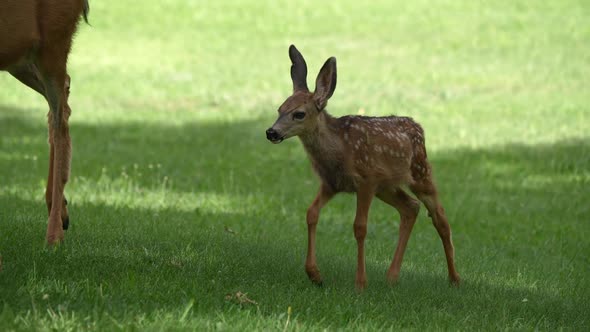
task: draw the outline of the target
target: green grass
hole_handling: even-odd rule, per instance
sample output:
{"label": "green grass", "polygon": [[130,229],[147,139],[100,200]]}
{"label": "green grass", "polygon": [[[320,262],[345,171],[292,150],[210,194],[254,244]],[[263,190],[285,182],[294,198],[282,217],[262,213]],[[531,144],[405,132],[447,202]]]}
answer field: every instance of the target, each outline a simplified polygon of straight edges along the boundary
{"label": "green grass", "polygon": [[[267,3],[249,0],[197,2],[151,0],[132,5],[119,1],[91,1],[91,26],[81,26],[70,58],[73,154],[72,175],[67,188],[72,223],[64,244],[52,250],[44,247],[46,212],[43,197],[47,164],[45,105],[43,99],[4,73],[0,79],[0,330],[143,330],[178,329],[261,330],[377,329],[456,330],[588,330],[590,306],[590,106],[590,6],[585,1],[395,1],[356,1]],[[295,43],[307,59],[311,87],[321,64],[331,55],[338,57],[338,86],[328,108],[333,115],[356,114],[361,108],[369,115],[402,114],[414,117],[426,129],[429,154],[454,235],[457,265],[464,282],[459,289],[448,287],[442,245],[423,208],[410,240],[398,286],[387,287],[384,276],[396,246],[398,213],[380,202],[373,203],[367,240],[368,289],[360,295],[354,292],[356,244],[353,236],[354,196],[340,195],[323,210],[318,229],[318,262],[326,283],[322,289],[311,285],[303,269],[306,243],[305,210],[319,187],[300,144],[295,138],[277,146],[266,142],[263,131],[275,120],[276,110],[291,90],[287,46]],[[227,300],[225,295],[243,291],[256,305]]]}

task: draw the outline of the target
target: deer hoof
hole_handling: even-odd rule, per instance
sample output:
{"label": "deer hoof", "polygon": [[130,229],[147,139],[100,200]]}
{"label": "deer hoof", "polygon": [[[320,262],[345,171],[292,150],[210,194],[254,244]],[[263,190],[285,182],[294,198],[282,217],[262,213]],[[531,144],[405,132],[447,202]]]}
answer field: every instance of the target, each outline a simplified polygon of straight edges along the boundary
{"label": "deer hoof", "polygon": [[315,285],[322,286],[323,284],[322,278],[321,278],[319,270],[316,265],[311,267],[306,267],[306,272],[308,276],[308,277]]}
{"label": "deer hoof", "polygon": [[46,239],[48,247],[49,246],[53,246],[58,245],[64,240],[64,236],[62,231],[62,234],[57,234],[47,235]]}
{"label": "deer hoof", "polygon": [[62,229],[64,230],[68,230],[69,226],[69,216],[68,216],[62,219]]}
{"label": "deer hoof", "polygon": [[389,286],[394,286],[398,284],[399,280],[399,276],[397,275],[387,275],[387,282]]}
{"label": "deer hoof", "polygon": [[367,285],[367,281],[366,279],[364,280],[356,280],[355,285],[355,287],[356,291],[360,293],[366,289]]}
{"label": "deer hoof", "polygon": [[458,287],[460,284],[461,283],[460,278],[458,274],[453,274],[455,275],[450,275],[449,278],[450,284],[453,286]]}
{"label": "deer hoof", "polygon": [[356,292],[360,294],[361,293],[366,289],[366,284],[362,285],[364,284],[357,284],[359,283],[355,284],[355,288]]}

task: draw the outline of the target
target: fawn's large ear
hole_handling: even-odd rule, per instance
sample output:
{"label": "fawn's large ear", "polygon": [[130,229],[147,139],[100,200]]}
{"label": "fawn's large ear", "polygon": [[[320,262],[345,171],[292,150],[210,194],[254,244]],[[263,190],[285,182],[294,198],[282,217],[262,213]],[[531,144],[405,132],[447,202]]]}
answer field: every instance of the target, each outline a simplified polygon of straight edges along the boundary
{"label": "fawn's large ear", "polygon": [[293,92],[302,90],[305,91],[309,91],[306,81],[307,71],[307,66],[305,60],[301,54],[294,45],[290,45],[289,50],[289,56],[291,60],[292,64],[291,69],[291,76],[293,83]]}
{"label": "fawn's large ear", "polygon": [[316,80],[316,86],[314,94],[314,100],[319,111],[323,110],[326,107],[328,99],[332,96],[335,90],[336,86],[337,79],[336,58],[331,56],[325,63],[321,69]]}

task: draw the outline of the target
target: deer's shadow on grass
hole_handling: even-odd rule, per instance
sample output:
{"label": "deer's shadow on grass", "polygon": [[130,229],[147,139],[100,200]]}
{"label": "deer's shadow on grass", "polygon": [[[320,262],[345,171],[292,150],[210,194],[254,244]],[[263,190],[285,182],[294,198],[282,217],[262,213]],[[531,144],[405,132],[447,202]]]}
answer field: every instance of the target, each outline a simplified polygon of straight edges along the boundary
{"label": "deer's shadow on grass", "polygon": [[[359,296],[353,292],[354,255],[342,256],[331,250],[318,253],[327,286],[318,289],[308,282],[303,271],[305,233],[252,231],[239,232],[225,227],[253,225],[275,214],[251,215],[230,211],[184,211],[171,208],[146,209],[85,202],[74,205],[72,213],[75,217],[65,245],[56,250],[41,250],[46,219],[42,196],[36,201],[8,191],[0,195],[3,271],[0,275],[0,286],[6,295],[3,301],[17,311],[30,310],[32,302],[40,307],[63,308],[74,311],[122,316],[129,311],[155,312],[165,310],[182,310],[190,300],[196,299],[194,314],[215,317],[216,312],[233,309],[235,305],[225,299],[226,293],[247,292],[259,303],[256,311],[264,315],[280,315],[291,305],[301,321],[320,326],[343,326],[367,313],[376,325],[389,326],[399,312],[408,313],[408,306],[417,319],[427,319],[429,315],[443,316],[478,327],[478,318],[462,316],[465,311],[486,313],[492,305],[527,320],[546,320],[549,326],[567,326],[572,316],[585,305],[578,298],[565,299],[544,289],[510,287],[483,279],[467,279],[459,289],[450,288],[440,274],[404,269],[400,285],[390,289],[383,280],[372,279],[367,291]],[[95,126],[83,124],[72,125],[71,133],[74,140],[73,187],[77,177],[96,179],[105,168],[118,171],[133,165],[160,164],[161,172],[175,181],[170,191],[217,193],[235,192],[239,194],[255,191],[262,197],[273,197],[309,176],[308,164],[300,147],[292,144],[279,150],[264,140],[265,120],[238,123],[188,124],[181,127],[134,124]],[[462,211],[464,205],[489,203],[483,212],[498,217],[523,208],[520,201],[503,199],[515,190],[540,203],[549,198],[570,193],[587,194],[588,190],[575,176],[589,167],[590,142],[581,140],[541,146],[508,146],[483,150],[464,150],[430,153],[440,186],[447,192],[463,192],[460,196],[447,198],[447,213],[458,219],[475,219],[478,211]],[[10,187],[38,186],[46,171],[46,129],[43,121],[30,122],[18,115],[19,110],[0,108],[3,133],[2,137],[0,169],[11,170],[2,175],[2,183]],[[479,247],[468,239],[474,227],[457,221],[452,225],[460,240],[473,249]],[[569,219],[590,216],[587,206],[577,206],[564,213]],[[384,275],[386,266],[368,263],[369,276]],[[149,175],[136,177],[139,185],[148,188],[154,184]],[[528,181],[516,182],[513,175],[527,172]],[[337,227],[350,227],[348,220],[334,221]],[[463,170],[462,181],[455,181],[456,169]],[[384,239],[386,235],[368,234],[375,240]],[[305,204],[296,201],[298,213]],[[410,242],[409,253],[419,244]],[[329,224],[319,231],[329,233]],[[338,219],[328,212],[324,218]]]}

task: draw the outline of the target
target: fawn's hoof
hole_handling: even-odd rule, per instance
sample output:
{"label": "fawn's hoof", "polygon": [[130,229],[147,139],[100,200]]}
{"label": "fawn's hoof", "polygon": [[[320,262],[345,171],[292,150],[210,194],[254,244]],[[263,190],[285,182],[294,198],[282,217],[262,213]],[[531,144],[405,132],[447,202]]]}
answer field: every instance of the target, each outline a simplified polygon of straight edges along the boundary
{"label": "fawn's hoof", "polygon": [[48,234],[46,237],[46,241],[48,246],[60,245],[59,244],[64,241],[64,237],[63,230],[60,235],[60,233]]}
{"label": "fawn's hoof", "polygon": [[454,274],[449,276],[449,281],[451,285],[457,287],[461,284],[460,277],[458,274]]}
{"label": "fawn's hoof", "polygon": [[323,284],[322,278],[321,278],[319,270],[316,266],[307,267],[306,265],[306,272],[308,276],[308,277],[312,282],[313,283],[318,286],[322,286]]}
{"label": "fawn's hoof", "polygon": [[314,285],[321,288],[322,286],[323,288],[324,284],[322,280],[317,281],[313,280],[311,280]]}
{"label": "fawn's hoof", "polygon": [[362,280],[358,280],[358,278],[355,282],[355,290],[360,293],[361,292],[365,290],[367,286],[367,281],[366,279]]}
{"label": "fawn's hoof", "polygon": [[390,286],[394,286],[398,284],[399,280],[398,274],[393,276],[387,275],[386,281],[387,279],[387,284]]}

